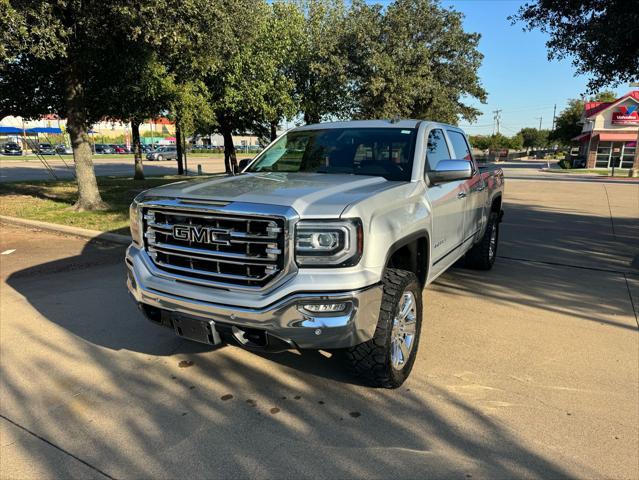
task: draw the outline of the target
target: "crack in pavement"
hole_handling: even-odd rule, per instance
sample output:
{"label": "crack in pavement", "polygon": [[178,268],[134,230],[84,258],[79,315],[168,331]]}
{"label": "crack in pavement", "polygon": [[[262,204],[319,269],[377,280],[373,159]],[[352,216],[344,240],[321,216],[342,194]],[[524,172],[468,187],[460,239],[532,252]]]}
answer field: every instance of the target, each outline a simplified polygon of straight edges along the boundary
{"label": "crack in pavement", "polygon": [[554,266],[558,266],[581,269],[609,273],[614,273],[624,275],[628,274],[633,275],[638,274],[639,272],[625,271],[615,270],[589,266],[578,265],[542,260],[538,260],[516,257],[498,255],[497,257],[501,259],[531,263],[535,263]]}
{"label": "crack in pavement", "polygon": [[639,305],[635,306],[627,275],[635,275],[635,272],[627,272],[602,268],[577,265],[539,260],[536,260],[521,258],[497,255],[498,258],[507,260],[546,265],[572,268],[616,274],[622,275],[627,289],[628,296],[633,314],[638,327],[639,329],[639,313],[638,311]]}
{"label": "crack in pavement", "polygon": [[116,480],[116,478],[108,474],[97,467],[82,459],[70,452],[32,431],[10,419],[4,415],[0,413],[0,418],[4,419],[4,420],[30,435],[43,442],[64,454],[72,458],[81,463],[105,477],[111,480]]}

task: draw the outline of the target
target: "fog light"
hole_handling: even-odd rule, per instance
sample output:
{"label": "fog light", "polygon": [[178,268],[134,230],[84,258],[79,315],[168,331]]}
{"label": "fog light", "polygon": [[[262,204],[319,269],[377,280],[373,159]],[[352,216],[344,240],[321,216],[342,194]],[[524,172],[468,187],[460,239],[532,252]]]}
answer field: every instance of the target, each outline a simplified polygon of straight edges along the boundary
{"label": "fog light", "polygon": [[330,304],[307,304],[303,305],[303,308],[308,311],[314,313],[335,313],[344,311],[347,307],[346,303],[334,303]]}

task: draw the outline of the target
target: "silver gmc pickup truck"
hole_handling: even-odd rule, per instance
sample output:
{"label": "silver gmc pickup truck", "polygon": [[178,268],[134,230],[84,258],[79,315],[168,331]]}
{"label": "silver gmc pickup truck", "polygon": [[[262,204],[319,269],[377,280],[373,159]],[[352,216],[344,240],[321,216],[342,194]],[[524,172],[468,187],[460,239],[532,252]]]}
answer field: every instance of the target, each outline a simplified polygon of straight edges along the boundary
{"label": "silver gmc pickup truck", "polygon": [[145,191],[136,197],[130,208],[132,243],[127,252],[128,288],[148,320],[173,329],[180,337],[214,345],[224,342],[261,350],[316,349],[343,354],[354,371],[377,387],[396,388],[408,377],[417,354],[422,322],[422,289],[462,257],[467,267],[488,270],[495,262],[502,211],[503,175],[501,170],[482,169],[475,164],[465,133],[455,126],[419,120],[375,120],[315,124],[295,128],[280,136],[236,175],[185,181]]}

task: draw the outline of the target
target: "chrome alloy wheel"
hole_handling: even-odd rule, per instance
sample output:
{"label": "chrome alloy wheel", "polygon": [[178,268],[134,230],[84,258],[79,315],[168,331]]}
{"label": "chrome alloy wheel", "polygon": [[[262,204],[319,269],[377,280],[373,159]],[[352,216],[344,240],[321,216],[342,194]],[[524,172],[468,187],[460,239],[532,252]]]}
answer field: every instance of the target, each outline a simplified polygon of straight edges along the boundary
{"label": "chrome alloy wheel", "polygon": [[493,223],[492,228],[490,233],[489,248],[489,259],[491,260],[495,257],[497,245],[497,231],[498,233],[497,226]]}
{"label": "chrome alloy wheel", "polygon": [[397,314],[393,320],[393,324],[391,336],[391,360],[393,368],[400,371],[408,361],[412,349],[415,341],[417,316],[417,310],[415,296],[411,291],[406,291],[402,296],[399,302]]}

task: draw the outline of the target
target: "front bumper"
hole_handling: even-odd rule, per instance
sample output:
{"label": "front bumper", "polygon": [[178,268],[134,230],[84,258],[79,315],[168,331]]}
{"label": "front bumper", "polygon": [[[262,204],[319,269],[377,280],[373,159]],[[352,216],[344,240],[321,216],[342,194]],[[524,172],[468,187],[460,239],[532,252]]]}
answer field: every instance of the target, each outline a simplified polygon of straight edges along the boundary
{"label": "front bumper", "polygon": [[[175,282],[171,292],[157,290],[144,283],[141,275],[137,275],[131,258],[127,255],[127,265],[128,273],[127,286],[133,297],[149,318],[149,307],[160,316],[153,320],[166,326],[172,327],[171,313],[183,315],[202,320],[212,320],[223,329],[235,327],[250,329],[263,332],[279,340],[293,348],[306,349],[331,349],[344,348],[362,343],[372,338],[377,325],[383,291],[380,283],[363,289],[338,292],[326,292],[294,293],[262,308],[248,308],[241,306],[208,302],[178,295],[180,284]],[[304,305],[311,303],[346,303],[345,310],[331,315],[312,313],[304,309]]]}

